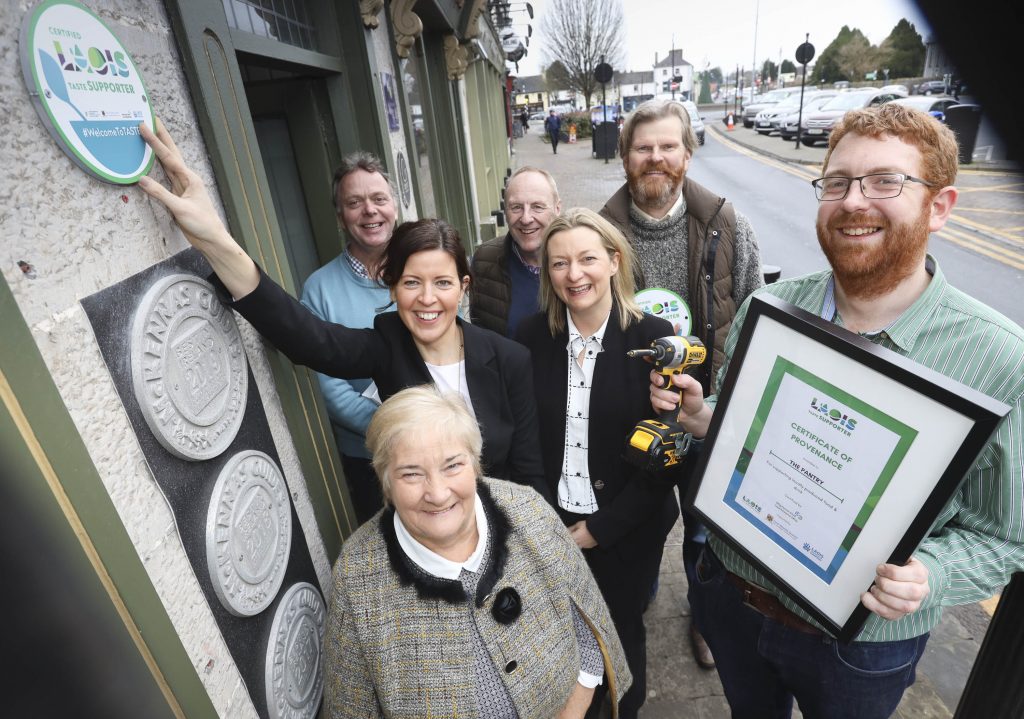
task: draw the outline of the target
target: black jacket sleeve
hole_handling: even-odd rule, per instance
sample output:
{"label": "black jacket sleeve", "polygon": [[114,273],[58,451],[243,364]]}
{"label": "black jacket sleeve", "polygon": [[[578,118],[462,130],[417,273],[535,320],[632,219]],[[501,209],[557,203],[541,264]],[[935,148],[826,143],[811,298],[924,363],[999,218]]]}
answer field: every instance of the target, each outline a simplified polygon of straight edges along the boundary
{"label": "black jacket sleeve", "polygon": [[326,321],[318,317],[273,281],[259,268],[260,280],[256,290],[234,302],[216,275],[210,277],[223,303],[236,311],[256,328],[265,339],[293,362],[330,376],[346,379],[373,377],[388,366],[390,359],[390,348],[376,329],[354,329]]}

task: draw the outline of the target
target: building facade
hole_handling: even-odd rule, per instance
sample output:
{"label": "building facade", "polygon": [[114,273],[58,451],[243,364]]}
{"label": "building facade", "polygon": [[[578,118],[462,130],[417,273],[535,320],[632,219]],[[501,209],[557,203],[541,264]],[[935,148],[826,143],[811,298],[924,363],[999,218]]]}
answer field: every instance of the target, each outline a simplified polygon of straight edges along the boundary
{"label": "building facade", "polygon": [[[0,252],[0,315],[6,336],[0,346],[0,445],[15,482],[7,488],[34,510],[25,516],[69,557],[68,595],[84,602],[86,593],[111,624],[109,640],[122,647],[115,667],[147,701],[138,716],[266,717],[274,711],[260,672],[271,668],[263,645],[238,649],[249,620],[226,614],[208,590],[207,570],[188,549],[191,541],[179,506],[161,481],[152,432],[135,420],[137,409],[121,388],[132,354],[106,341],[108,326],[139,311],[129,302],[115,302],[120,287],[149,287],[189,248],[168,214],[135,186],[107,183],[82,171],[54,141],[20,72],[8,72],[0,86],[10,125],[1,148],[4,243]],[[308,274],[335,257],[344,247],[331,200],[331,176],[344,154],[361,148],[379,155],[396,183],[400,220],[439,215],[455,226],[469,249],[499,233],[494,218],[510,168],[505,56],[483,0],[338,0],[334,2],[234,0],[86,0],[88,8],[121,42],[144,78],[149,102],[192,166],[207,182],[234,236],[271,277],[297,296]],[[331,564],[356,521],[315,376],[284,358],[238,321],[253,401],[249,409],[265,417],[267,440],[287,486],[286,503],[292,505],[313,586],[328,590]],[[20,0],[0,5],[6,54],[18,64],[19,31],[37,4]],[[181,466],[221,471],[226,455]],[[204,512],[210,489],[182,498]],[[280,597],[259,616],[278,610]]]}

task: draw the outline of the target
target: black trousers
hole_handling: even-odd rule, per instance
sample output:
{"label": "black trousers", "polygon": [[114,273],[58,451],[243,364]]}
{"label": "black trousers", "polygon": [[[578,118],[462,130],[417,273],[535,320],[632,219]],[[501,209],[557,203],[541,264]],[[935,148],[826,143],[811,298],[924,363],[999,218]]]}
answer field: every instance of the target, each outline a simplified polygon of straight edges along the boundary
{"label": "black trousers", "polygon": [[[650,601],[652,586],[659,572],[665,539],[656,519],[651,518],[612,547],[596,547],[582,551],[602,593],[624,650],[628,666],[633,677],[633,684],[619,703],[619,718],[624,719],[635,719],[646,698],[646,632],[643,615]],[[587,714],[588,718],[597,716],[608,686],[607,680],[595,690],[594,700]],[[585,519],[585,515],[574,515],[559,510],[567,525]]]}

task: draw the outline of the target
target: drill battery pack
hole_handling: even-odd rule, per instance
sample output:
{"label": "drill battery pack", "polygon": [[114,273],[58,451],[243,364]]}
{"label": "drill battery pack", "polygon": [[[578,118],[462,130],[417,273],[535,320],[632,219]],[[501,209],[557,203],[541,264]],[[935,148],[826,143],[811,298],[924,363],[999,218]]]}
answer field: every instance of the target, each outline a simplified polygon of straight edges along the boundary
{"label": "drill battery pack", "polygon": [[632,465],[651,472],[656,473],[679,464],[685,457],[690,447],[692,436],[679,425],[674,423],[668,424],[655,419],[648,419],[638,423],[626,443],[624,458]]}

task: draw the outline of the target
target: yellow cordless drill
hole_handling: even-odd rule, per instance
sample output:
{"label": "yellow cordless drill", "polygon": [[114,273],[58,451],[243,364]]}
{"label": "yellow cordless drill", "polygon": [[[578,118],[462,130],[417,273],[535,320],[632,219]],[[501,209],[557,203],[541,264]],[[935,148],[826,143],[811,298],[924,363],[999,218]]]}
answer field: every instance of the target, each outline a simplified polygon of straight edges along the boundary
{"label": "yellow cordless drill", "polygon": [[[635,466],[655,472],[677,465],[688,452],[692,436],[675,421],[677,410],[667,410],[660,413],[659,418],[640,421],[628,437],[624,458]],[[684,373],[688,368],[698,366],[706,360],[707,349],[697,337],[668,336],[654,340],[648,349],[637,349],[626,352],[629,357],[650,357],[655,369],[664,377],[662,387],[671,387],[671,376]]]}

